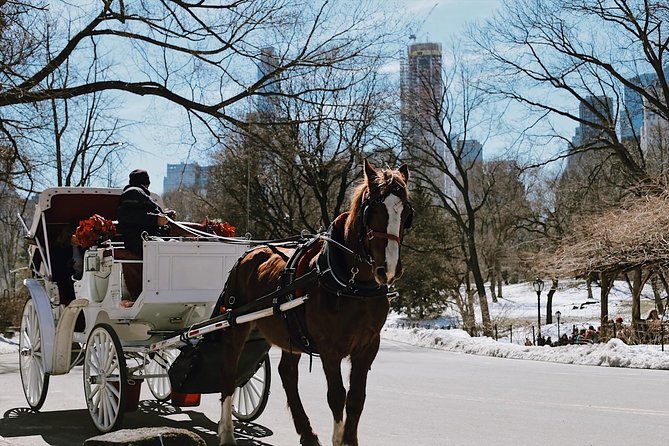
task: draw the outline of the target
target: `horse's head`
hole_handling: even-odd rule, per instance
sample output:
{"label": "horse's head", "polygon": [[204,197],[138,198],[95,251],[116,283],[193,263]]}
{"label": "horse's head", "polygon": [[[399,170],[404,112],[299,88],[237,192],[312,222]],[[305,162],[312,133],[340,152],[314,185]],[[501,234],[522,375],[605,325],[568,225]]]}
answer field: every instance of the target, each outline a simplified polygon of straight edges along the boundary
{"label": "horse's head", "polygon": [[411,227],[413,212],[409,199],[407,185],[409,177],[408,165],[404,164],[397,170],[377,170],[365,160],[364,165],[364,182],[355,192],[352,206],[347,226],[349,230],[355,228],[363,248],[371,259],[374,278],[378,284],[391,284],[402,275],[402,266],[400,256],[400,247],[405,231]]}

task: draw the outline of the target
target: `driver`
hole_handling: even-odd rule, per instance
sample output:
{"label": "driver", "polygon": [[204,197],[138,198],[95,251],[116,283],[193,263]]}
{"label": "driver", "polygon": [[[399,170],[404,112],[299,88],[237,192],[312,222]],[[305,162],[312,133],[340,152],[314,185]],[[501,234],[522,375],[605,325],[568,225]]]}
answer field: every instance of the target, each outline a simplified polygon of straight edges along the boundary
{"label": "driver", "polygon": [[176,212],[168,209],[164,210],[150,198],[150,179],[147,171],[140,169],[135,169],[129,175],[129,184],[124,187],[118,206],[118,227],[122,235],[125,247],[140,258],[143,258],[143,251],[141,233],[146,232],[150,235],[168,235],[168,222],[167,217],[176,218]]}

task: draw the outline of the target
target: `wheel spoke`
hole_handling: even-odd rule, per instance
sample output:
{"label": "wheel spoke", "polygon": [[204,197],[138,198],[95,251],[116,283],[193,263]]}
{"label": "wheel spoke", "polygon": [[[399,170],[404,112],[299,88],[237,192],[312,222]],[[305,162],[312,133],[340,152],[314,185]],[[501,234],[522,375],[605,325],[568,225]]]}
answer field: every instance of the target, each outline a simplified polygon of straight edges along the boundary
{"label": "wheel spoke", "polygon": [[[262,396],[261,392],[256,385],[251,379],[244,387],[246,389],[251,393],[252,390],[254,394],[258,399]],[[262,380],[261,383],[263,382]]]}
{"label": "wheel spoke", "polygon": [[100,389],[100,386],[98,385],[92,385],[91,388],[89,399],[89,400],[93,401],[93,400],[96,396],[98,393]]}
{"label": "wheel spoke", "polygon": [[[120,399],[120,392],[117,387],[111,384],[113,382],[110,380],[108,380],[107,388],[110,393],[117,399]],[[120,381],[116,380],[118,381],[113,381],[118,383]]]}
{"label": "wheel spoke", "polygon": [[247,415],[250,411],[249,412],[249,407],[253,408],[253,404],[250,397],[249,393],[245,386],[241,388],[242,392],[243,396],[244,394],[244,408]]}

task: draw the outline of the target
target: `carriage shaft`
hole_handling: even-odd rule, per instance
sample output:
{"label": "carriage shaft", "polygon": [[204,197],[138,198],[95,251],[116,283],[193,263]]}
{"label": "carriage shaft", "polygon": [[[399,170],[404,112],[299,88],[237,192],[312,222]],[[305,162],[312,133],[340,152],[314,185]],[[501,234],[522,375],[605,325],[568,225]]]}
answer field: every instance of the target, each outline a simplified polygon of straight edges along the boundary
{"label": "carriage shaft", "polygon": [[[227,320],[213,322],[209,324],[205,321],[199,324],[199,328],[191,329],[186,332],[158,342],[154,343],[150,345],[148,351],[153,352],[175,345],[181,342],[186,343],[187,341],[211,332],[227,328],[232,324]],[[264,309],[260,310],[234,318],[234,324],[238,324],[247,323],[252,321],[274,315],[274,307]],[[309,297],[307,294],[279,305],[279,311],[284,312],[302,305]]]}

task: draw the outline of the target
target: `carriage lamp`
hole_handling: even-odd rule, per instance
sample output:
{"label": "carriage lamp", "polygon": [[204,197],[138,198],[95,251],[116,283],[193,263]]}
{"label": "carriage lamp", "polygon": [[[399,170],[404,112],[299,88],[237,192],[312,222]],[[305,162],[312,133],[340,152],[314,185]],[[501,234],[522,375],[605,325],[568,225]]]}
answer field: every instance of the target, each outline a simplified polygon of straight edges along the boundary
{"label": "carriage lamp", "polygon": [[560,338],[560,321],[561,313],[560,311],[556,311],[555,315],[557,319],[558,329],[558,342]]}
{"label": "carriage lamp", "polygon": [[537,338],[541,337],[541,324],[540,299],[541,293],[544,287],[544,281],[537,277],[533,283],[533,287],[537,294],[537,299],[538,321],[538,328],[537,332],[538,334]]}
{"label": "carriage lamp", "polygon": [[86,253],[85,262],[85,271],[100,271],[100,259],[95,251],[90,251]]}

